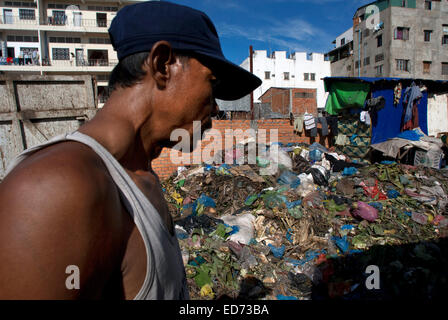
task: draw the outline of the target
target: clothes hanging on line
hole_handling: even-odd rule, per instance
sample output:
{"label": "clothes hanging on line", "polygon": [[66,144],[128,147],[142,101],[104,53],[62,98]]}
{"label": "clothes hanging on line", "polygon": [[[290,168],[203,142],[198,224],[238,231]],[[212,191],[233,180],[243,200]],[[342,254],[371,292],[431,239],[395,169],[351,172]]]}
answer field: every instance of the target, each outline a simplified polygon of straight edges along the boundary
{"label": "clothes hanging on line", "polygon": [[306,113],[304,116],[304,120],[305,128],[306,130],[310,130],[315,127],[316,127],[315,119],[314,119],[313,115],[309,114]]}
{"label": "clothes hanging on line", "polygon": [[303,131],[304,116],[302,115],[295,117],[294,122],[294,131],[299,132],[297,133],[302,133]]}
{"label": "clothes hanging on line", "polygon": [[401,98],[402,92],[402,85],[403,84],[399,83],[398,84],[394,89],[394,105],[398,105]]}
{"label": "clothes hanging on line", "polygon": [[319,122],[322,126],[322,136],[327,136],[328,134],[328,125],[325,117],[320,117],[316,118],[318,124]]}
{"label": "clothes hanging on line", "polygon": [[406,88],[403,99],[404,109],[403,111],[401,131],[411,130],[415,128],[419,127],[418,110],[418,104],[423,95],[419,87],[413,81],[410,87]]}
{"label": "clothes hanging on line", "polygon": [[368,111],[362,111],[360,114],[360,121],[364,123],[369,126],[371,125],[371,120],[370,115]]}
{"label": "clothes hanging on line", "polygon": [[327,123],[331,130],[331,133],[335,136],[339,135],[338,134],[338,117],[336,116],[327,116],[326,119]]}

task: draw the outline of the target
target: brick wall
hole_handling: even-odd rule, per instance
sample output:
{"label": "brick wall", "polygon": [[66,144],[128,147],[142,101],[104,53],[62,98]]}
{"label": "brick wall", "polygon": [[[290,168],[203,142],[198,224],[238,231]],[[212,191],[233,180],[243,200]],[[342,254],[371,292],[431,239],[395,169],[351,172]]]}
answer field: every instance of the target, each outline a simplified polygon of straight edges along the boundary
{"label": "brick wall", "polygon": [[[268,120],[257,120],[253,123],[258,127],[258,130],[262,129],[266,129],[266,142],[269,143],[273,142],[270,138],[270,129],[278,129],[278,141],[285,144],[290,143],[298,143],[302,142],[310,144],[314,142],[318,142],[324,145],[328,146],[329,137],[323,137],[319,136],[315,138],[310,137],[304,134],[300,135],[294,133],[293,127],[287,119],[270,119]],[[154,170],[159,176],[162,179],[168,178],[172,173],[176,171],[178,166],[182,166],[182,164],[173,164],[170,159],[171,149],[166,149],[165,147],[159,157],[152,162],[152,166]],[[236,130],[237,129],[241,129],[243,134],[245,130],[252,128],[251,127],[251,120],[213,120],[212,128],[220,131],[222,136],[221,144],[223,149],[225,149],[226,129]],[[201,150],[207,147],[211,148],[210,143],[213,143],[212,139],[207,134],[201,144]],[[184,156],[189,157],[191,163],[193,163],[194,157],[200,155],[197,148],[196,153],[184,154]],[[236,145],[236,142],[246,138],[240,134],[236,136],[232,145]],[[229,137],[232,131],[227,133],[227,139],[231,138]],[[260,135],[258,139],[262,139],[262,135]]]}
{"label": "brick wall", "polygon": [[291,90],[293,95],[292,104],[292,111],[294,115],[298,115],[303,114],[307,112],[317,116],[317,98],[316,100],[317,93],[317,89],[311,89],[295,88]]}
{"label": "brick wall", "polygon": [[271,104],[271,108],[273,112],[284,114],[289,114],[290,92],[292,93],[292,111],[294,115],[298,115],[307,112],[312,114],[317,115],[317,93],[316,89],[294,88],[290,89],[280,88],[270,88],[260,97],[261,103],[267,103]]}

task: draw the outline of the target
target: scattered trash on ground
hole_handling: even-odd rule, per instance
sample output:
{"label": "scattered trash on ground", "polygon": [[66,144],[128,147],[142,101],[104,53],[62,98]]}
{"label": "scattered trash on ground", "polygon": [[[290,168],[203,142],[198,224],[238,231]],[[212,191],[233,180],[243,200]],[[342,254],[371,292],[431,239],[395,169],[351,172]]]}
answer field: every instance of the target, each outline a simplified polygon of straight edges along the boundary
{"label": "scattered trash on ground", "polygon": [[[442,295],[440,289],[448,285],[448,245],[444,238],[448,235],[448,171],[424,167],[417,167],[389,162],[372,164],[337,160],[337,154],[316,143],[311,146],[303,144],[295,146],[276,144],[276,151],[279,156],[276,170],[270,166],[275,157],[258,157],[255,165],[204,165],[179,169],[177,174],[163,182],[166,200],[176,225],[176,231],[182,252],[192,299],[218,299],[227,298],[295,300],[337,298],[349,299],[403,297],[421,294],[429,297]],[[381,290],[366,290],[366,268],[370,265],[378,265],[381,270]]]}

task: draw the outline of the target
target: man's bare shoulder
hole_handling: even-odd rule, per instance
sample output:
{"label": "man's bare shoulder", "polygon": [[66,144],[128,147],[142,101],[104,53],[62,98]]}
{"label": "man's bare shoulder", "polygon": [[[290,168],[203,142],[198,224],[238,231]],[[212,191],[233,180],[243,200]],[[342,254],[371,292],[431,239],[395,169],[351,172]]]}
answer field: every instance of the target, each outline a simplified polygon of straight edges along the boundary
{"label": "man's bare shoulder", "polygon": [[45,190],[54,195],[65,192],[69,189],[79,189],[79,192],[88,191],[88,195],[96,196],[100,193],[104,191],[104,187],[110,183],[108,176],[107,170],[99,157],[87,146],[77,142],[62,142],[45,148],[31,155],[16,166],[4,180],[0,186],[7,186],[7,188],[2,188],[0,192],[7,191],[14,191],[16,194],[16,188],[23,189],[31,188],[34,190],[25,190],[34,193],[42,193],[43,190],[33,189],[37,186],[46,187],[52,187],[57,185],[60,188],[52,188],[53,190]]}
{"label": "man's bare shoulder", "polygon": [[[11,294],[20,297],[27,282],[36,283],[36,291],[29,292],[29,296],[42,297],[55,297],[75,293],[67,292],[63,281],[65,274],[65,266],[76,265],[81,269],[81,284],[93,282],[98,284],[98,288],[102,287],[103,278],[113,268],[104,262],[117,259],[113,252],[121,245],[120,233],[122,228],[121,206],[118,194],[109,175],[101,160],[88,147],[78,143],[64,142],[46,148],[32,155],[17,166],[4,180],[0,185],[0,255],[4,268],[0,267],[0,282],[10,288]],[[82,295],[95,295],[100,293],[84,292],[80,291]],[[29,262],[36,268],[29,271]],[[48,280],[45,284],[41,283],[44,279]]]}

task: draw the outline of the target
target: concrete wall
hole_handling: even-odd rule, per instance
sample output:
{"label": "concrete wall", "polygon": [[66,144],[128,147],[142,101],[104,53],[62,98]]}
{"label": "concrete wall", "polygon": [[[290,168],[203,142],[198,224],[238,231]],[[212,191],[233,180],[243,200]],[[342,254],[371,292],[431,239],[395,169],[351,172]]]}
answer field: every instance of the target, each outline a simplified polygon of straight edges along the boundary
{"label": "concrete wall", "polygon": [[337,37],[336,36],[336,41],[335,48],[337,48],[343,45],[341,42],[342,39],[345,39],[345,43],[343,44],[346,44],[351,41],[353,40],[353,28],[351,27],[343,33]]}
{"label": "concrete wall", "polygon": [[334,77],[353,77],[354,75],[354,60],[353,55],[351,56],[331,63],[331,76]]}
{"label": "concrete wall", "polygon": [[[362,21],[359,25],[354,27],[354,61],[361,60],[360,72],[355,68],[354,75],[377,77],[375,66],[383,65],[383,72],[380,76],[390,77],[419,78],[437,80],[448,80],[448,75],[442,75],[442,62],[448,62],[448,45],[442,45],[443,24],[448,24],[448,3],[444,1],[440,2],[432,1],[432,10],[424,10],[424,0],[408,1],[406,8],[400,7],[398,3],[392,3],[390,7],[380,12],[380,21],[384,23],[384,29],[377,32],[370,31],[369,37],[365,37],[366,21]],[[394,39],[394,32],[397,27],[409,27],[409,40]],[[397,59],[410,60],[409,72],[397,70]],[[431,73],[423,73],[423,61],[431,61]],[[424,30],[432,30],[430,42],[424,42]],[[384,55],[384,61],[375,62],[375,57],[378,53]],[[382,47],[377,47],[376,36],[382,35]],[[359,46],[357,30],[363,31],[363,37]],[[364,65],[365,57],[370,57],[370,65]]]}

